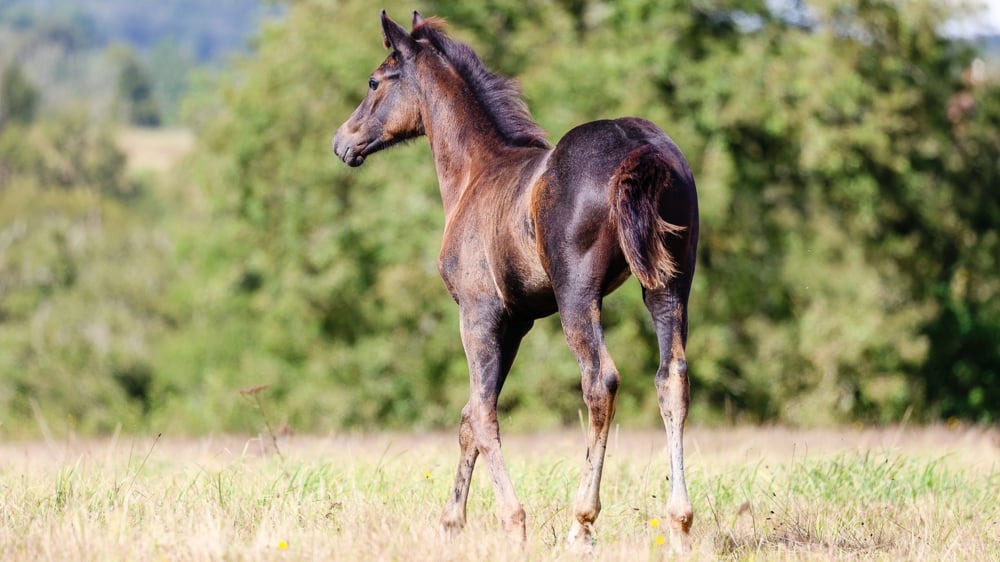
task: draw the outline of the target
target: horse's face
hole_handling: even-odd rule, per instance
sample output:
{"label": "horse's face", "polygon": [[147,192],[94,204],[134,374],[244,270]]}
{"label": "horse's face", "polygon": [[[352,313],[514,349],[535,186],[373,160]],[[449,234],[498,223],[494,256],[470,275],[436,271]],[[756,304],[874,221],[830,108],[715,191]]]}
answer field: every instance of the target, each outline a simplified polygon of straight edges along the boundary
{"label": "horse's face", "polygon": [[350,166],[360,166],[368,155],[403,141],[423,134],[419,100],[413,68],[415,58],[419,47],[404,29],[387,17],[383,10],[382,23],[386,46],[393,51],[369,78],[367,95],[347,121],[338,128],[333,140],[333,152]]}

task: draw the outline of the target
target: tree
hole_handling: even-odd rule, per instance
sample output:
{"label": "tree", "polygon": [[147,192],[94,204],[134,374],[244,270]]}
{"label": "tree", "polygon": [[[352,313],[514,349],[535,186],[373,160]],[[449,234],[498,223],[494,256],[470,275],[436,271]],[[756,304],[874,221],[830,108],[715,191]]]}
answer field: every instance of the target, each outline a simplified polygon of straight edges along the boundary
{"label": "tree", "polygon": [[[692,163],[701,196],[702,236],[691,309],[692,418],[701,422],[752,420],[801,424],[948,417],[995,421],[1000,400],[1000,281],[996,275],[1000,241],[1000,135],[1000,84],[966,78],[975,47],[939,33],[949,3],[882,0],[816,0],[812,2],[598,0],[517,3],[429,2],[421,12],[448,16],[452,35],[477,47],[491,67],[520,78],[531,110],[554,139],[587,120],[631,114],[649,117],[674,137]],[[50,413],[64,406],[99,431],[119,419],[192,431],[249,430],[258,422],[236,395],[238,389],[267,382],[274,410],[295,428],[452,426],[467,397],[467,375],[454,307],[435,270],[443,220],[433,166],[426,143],[418,141],[348,170],[329,153],[329,138],[363,96],[369,72],[384,58],[376,9],[361,1],[300,0],[289,6],[286,17],[263,28],[255,51],[221,79],[198,115],[199,148],[173,181],[152,190],[135,189],[108,137],[72,121],[6,128],[0,136],[0,169],[6,182],[0,200],[0,423],[30,414],[29,396],[43,396]],[[505,424],[528,429],[573,424],[582,406],[578,369],[555,318],[541,320],[525,340],[499,403]],[[653,330],[634,281],[611,296],[604,308],[607,339],[622,375],[617,420],[633,425],[661,423],[651,381],[658,361]],[[61,391],[86,381],[86,392]]]}
{"label": "tree", "polygon": [[159,107],[154,94],[153,83],[148,71],[143,65],[139,59],[130,49],[123,48],[115,51],[114,55],[120,66],[118,82],[118,103],[122,105],[125,119],[130,124],[141,126],[158,126],[160,122],[160,116]]}
{"label": "tree", "polygon": [[[929,416],[954,392],[972,396],[954,411],[982,420],[994,415],[983,386],[938,385],[957,378],[925,370],[942,351],[975,342],[970,379],[986,380],[997,354],[989,344],[996,297],[992,288],[978,291],[975,302],[942,297],[941,289],[976,271],[977,287],[992,287],[987,254],[968,245],[969,236],[994,249],[989,192],[996,158],[985,100],[969,123],[967,149],[945,151],[957,139],[945,108],[973,51],[939,33],[945,4],[836,0],[783,4],[777,13],[768,2],[565,2],[519,6],[497,0],[488,11],[467,2],[433,3],[424,15],[447,15],[455,35],[476,45],[489,65],[520,77],[533,112],[556,140],[570,127],[591,119],[637,113],[659,122],[692,160],[701,195],[704,230],[691,314],[692,391],[700,419],[778,420],[797,424],[900,419],[910,406]],[[441,221],[432,167],[424,143],[370,160],[359,172],[343,169],[322,146],[358,101],[367,75],[381,58],[376,14],[363,3],[328,4],[296,2],[283,23],[267,28],[237,81],[224,91],[224,109],[211,120],[203,160],[205,184],[215,188],[216,229],[224,217],[230,242],[219,241],[240,268],[217,268],[249,327],[225,357],[237,368],[213,360],[210,368],[234,385],[273,382],[292,419],[306,424],[316,412],[336,412],[331,424],[434,424],[452,419],[464,400],[465,374],[451,303],[433,272]],[[503,411],[530,411],[533,420],[565,424],[577,419],[579,374],[555,321],[542,321],[526,339],[500,402]],[[605,307],[609,342],[623,374],[619,415],[658,422],[650,377],[657,367],[654,340],[638,291],[625,286]],[[955,335],[944,322],[974,305],[978,340]],[[942,205],[972,186],[980,201],[976,209]],[[330,388],[318,404],[313,388]],[[984,101],[996,88],[982,85]]]}
{"label": "tree", "polygon": [[9,122],[24,125],[31,123],[34,119],[39,99],[38,92],[25,75],[18,64],[15,62],[8,65],[0,78],[0,127]]}

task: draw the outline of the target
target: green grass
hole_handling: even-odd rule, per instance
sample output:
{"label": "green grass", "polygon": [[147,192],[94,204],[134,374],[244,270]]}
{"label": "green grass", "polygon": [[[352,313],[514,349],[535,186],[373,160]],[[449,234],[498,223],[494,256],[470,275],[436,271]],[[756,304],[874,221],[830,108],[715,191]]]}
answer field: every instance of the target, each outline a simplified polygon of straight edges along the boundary
{"label": "green grass", "polygon": [[[887,452],[846,454],[809,461],[795,461],[763,477],[752,470],[713,480],[717,490],[704,496],[717,499],[722,509],[714,511],[718,552],[739,559],[759,556],[807,552],[839,559],[947,559],[959,553],[966,559],[996,560],[1000,546],[987,530],[997,530],[1000,477],[995,471],[975,477],[957,467],[948,467],[947,458],[914,459]],[[746,503],[733,511],[741,496]],[[719,517],[719,512],[732,515]]]}
{"label": "green grass", "polygon": [[[508,464],[528,516],[529,542],[523,551],[510,544],[495,519],[493,494],[481,466],[473,482],[466,532],[449,541],[438,535],[437,519],[451,482],[457,448],[451,435],[388,435],[284,438],[279,456],[269,438],[117,439],[0,445],[0,560],[577,560],[580,556],[562,549],[582,457],[582,437],[567,433],[510,437],[504,442]],[[1000,453],[990,434],[976,430],[799,432],[776,429],[739,428],[732,430],[692,429],[687,440],[689,483],[696,514],[692,559],[867,560],[934,559],[997,560],[1000,555]],[[669,485],[662,437],[657,433],[623,433],[612,436],[602,492],[603,506],[593,560],[640,560],[671,558],[658,541],[666,530],[659,524]]]}

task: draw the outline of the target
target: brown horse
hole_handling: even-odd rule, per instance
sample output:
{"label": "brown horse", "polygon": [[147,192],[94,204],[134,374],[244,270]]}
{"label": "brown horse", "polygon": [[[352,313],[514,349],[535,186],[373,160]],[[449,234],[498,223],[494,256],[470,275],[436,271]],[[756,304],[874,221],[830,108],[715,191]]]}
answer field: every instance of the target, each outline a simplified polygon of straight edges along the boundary
{"label": "brown horse", "polygon": [[433,152],[446,219],[439,266],[441,276],[460,309],[460,331],[470,370],[470,399],[462,411],[459,432],[460,458],[453,488],[440,521],[446,532],[464,527],[470,480],[477,457],[484,456],[498,500],[499,514],[508,533],[525,540],[525,516],[502,458],[497,412],[498,397],[522,339],[537,319],[559,311],[565,337],[581,368],[583,396],[589,412],[589,430],[583,474],[574,505],[569,543],[590,546],[600,508],[599,491],[609,429],[614,415],[620,376],[606,348],[600,318],[603,297],[621,285],[631,272],[638,279],[657,334],[661,360],[654,380],[667,435],[671,472],[671,493],[666,506],[674,549],[687,551],[693,515],[684,478],[682,440],[690,396],[685,349],[687,334],[687,303],[695,266],[698,224],[695,182],[681,151],[661,129],[639,118],[596,121],[574,128],[553,148],[531,118],[514,81],[492,74],[470,48],[446,36],[441,21],[414,13],[411,33],[381,13],[381,22],[388,56],[369,78],[367,96],[333,138],[333,150],[347,165],[360,166],[370,154],[419,135],[427,135]]}

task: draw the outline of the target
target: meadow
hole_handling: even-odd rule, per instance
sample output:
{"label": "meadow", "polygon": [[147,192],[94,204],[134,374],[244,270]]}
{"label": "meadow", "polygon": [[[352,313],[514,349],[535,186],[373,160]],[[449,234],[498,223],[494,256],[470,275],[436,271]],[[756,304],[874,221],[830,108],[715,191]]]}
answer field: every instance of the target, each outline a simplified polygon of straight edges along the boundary
{"label": "meadow", "polygon": [[[494,500],[485,471],[477,471],[469,501],[469,523],[464,533],[450,540],[438,534],[437,519],[452,477],[458,447],[451,433],[300,436],[125,437],[0,443],[0,560],[38,560],[575,560],[581,557],[562,548],[583,453],[580,432],[568,431],[513,435],[504,440],[508,463],[528,516],[529,543],[522,550],[508,542],[493,514]],[[1000,555],[1000,441],[995,429],[937,426],[919,429],[792,430],[779,428],[691,428],[686,439],[690,488],[695,508],[693,560],[997,560]],[[660,519],[668,487],[664,440],[659,432],[614,429],[609,447],[594,560],[670,560]]]}

